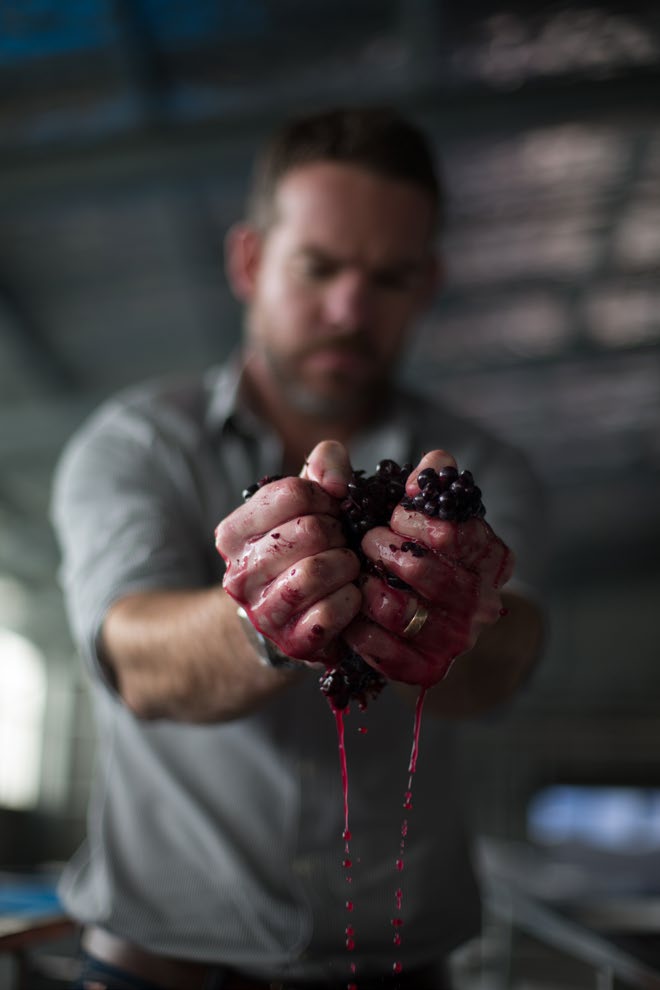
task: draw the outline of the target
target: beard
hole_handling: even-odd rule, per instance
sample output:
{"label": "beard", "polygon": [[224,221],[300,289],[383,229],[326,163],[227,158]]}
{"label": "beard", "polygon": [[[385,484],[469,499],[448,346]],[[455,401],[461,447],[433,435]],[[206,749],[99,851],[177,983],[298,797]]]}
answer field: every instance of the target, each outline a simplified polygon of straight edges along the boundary
{"label": "beard", "polygon": [[[373,408],[377,396],[387,388],[390,380],[389,370],[366,380],[337,371],[328,373],[319,384],[306,381],[297,368],[306,356],[324,348],[317,347],[293,360],[283,359],[266,345],[262,350],[266,366],[285,402],[297,412],[314,418],[339,420],[352,418]],[[349,353],[357,353],[363,357],[367,354],[366,347],[354,344],[339,346],[333,342],[333,349],[344,349]]]}

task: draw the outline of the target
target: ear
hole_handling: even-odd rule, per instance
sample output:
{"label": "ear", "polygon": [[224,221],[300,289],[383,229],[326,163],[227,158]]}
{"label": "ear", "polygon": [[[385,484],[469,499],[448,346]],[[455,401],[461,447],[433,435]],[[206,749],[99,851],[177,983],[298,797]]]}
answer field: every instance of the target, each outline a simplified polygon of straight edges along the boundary
{"label": "ear", "polygon": [[262,236],[252,225],[245,223],[237,223],[230,228],[225,238],[225,267],[228,280],[233,293],[241,302],[249,302],[254,294],[262,247]]}

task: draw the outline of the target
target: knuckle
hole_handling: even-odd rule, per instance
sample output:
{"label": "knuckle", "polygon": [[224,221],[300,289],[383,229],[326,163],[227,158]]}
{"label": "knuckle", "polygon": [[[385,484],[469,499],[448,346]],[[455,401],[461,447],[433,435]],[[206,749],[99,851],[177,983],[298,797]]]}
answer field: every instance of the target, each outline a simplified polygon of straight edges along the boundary
{"label": "knuckle", "polygon": [[340,523],[331,516],[319,514],[300,516],[296,521],[297,536],[309,541],[315,546],[323,547],[327,545],[338,546],[345,542]]}

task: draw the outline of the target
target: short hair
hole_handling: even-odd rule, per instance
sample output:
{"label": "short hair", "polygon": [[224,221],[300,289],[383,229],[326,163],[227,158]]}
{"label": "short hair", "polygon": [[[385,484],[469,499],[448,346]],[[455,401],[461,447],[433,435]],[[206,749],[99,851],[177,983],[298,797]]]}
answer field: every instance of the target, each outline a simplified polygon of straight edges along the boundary
{"label": "short hair", "polygon": [[429,196],[439,222],[444,210],[444,192],[434,154],[424,133],[392,107],[338,107],[291,119],[272,135],[256,158],[247,203],[248,218],[259,228],[266,229],[272,222],[277,187],[283,176],[297,167],[323,161],[327,161],[357,166],[384,177],[414,184]]}

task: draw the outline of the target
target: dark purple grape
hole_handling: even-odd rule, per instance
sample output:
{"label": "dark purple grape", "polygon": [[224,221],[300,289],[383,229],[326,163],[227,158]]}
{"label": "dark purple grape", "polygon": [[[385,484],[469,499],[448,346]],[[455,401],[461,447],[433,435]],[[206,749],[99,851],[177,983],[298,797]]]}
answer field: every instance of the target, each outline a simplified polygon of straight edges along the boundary
{"label": "dark purple grape", "polygon": [[420,489],[424,490],[428,484],[436,480],[438,476],[436,471],[432,468],[428,468],[421,471],[417,477],[417,483]]}
{"label": "dark purple grape", "polygon": [[378,463],[376,470],[377,475],[382,475],[389,476],[398,475],[400,471],[399,465],[394,461],[390,459],[385,459]]}
{"label": "dark purple grape", "polygon": [[458,471],[455,467],[451,466],[447,466],[440,469],[438,473],[439,478],[444,482],[453,482],[458,476]]}

